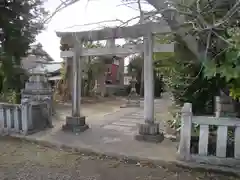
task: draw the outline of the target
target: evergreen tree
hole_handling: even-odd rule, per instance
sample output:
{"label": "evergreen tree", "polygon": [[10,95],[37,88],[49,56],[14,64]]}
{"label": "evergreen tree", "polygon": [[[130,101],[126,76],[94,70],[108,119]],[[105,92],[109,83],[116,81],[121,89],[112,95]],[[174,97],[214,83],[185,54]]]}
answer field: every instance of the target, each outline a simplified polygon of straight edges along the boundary
{"label": "evergreen tree", "polygon": [[[6,93],[10,91],[10,90],[15,92],[19,95],[21,89],[23,86],[21,75],[25,73],[21,68],[21,59],[28,55],[28,51],[31,45],[35,40],[36,35],[44,28],[43,20],[47,14],[43,7],[44,0],[5,0],[0,2],[0,86],[0,90],[2,93]],[[17,98],[19,101],[19,96]]]}

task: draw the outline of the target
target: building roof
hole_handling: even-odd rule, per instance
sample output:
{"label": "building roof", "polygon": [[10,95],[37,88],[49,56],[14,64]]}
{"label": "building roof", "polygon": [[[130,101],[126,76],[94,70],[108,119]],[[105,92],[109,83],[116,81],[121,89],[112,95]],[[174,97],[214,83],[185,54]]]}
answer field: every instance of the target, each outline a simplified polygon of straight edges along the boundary
{"label": "building roof", "polygon": [[49,81],[53,81],[60,80],[63,78],[59,75],[57,76],[53,76],[48,78]]}
{"label": "building roof", "polygon": [[47,73],[53,73],[59,71],[62,67],[61,63],[53,63],[51,64],[39,64],[35,67],[30,70],[33,71],[43,71]]}
{"label": "building roof", "polygon": [[61,63],[56,63],[52,64],[46,64],[44,68],[45,68],[48,73],[52,73],[57,71],[61,69],[62,67]]}

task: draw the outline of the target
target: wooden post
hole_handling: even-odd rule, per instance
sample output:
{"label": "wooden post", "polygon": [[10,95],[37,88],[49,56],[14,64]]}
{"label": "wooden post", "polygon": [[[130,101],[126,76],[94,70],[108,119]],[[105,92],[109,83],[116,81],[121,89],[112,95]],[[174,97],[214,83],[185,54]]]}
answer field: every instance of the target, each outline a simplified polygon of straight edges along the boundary
{"label": "wooden post", "polygon": [[191,138],[192,120],[192,104],[190,103],[185,103],[182,109],[181,114],[182,112],[181,119],[181,127],[180,138],[180,142],[178,152],[180,156],[181,159],[185,160],[189,160],[190,158],[190,142]]}

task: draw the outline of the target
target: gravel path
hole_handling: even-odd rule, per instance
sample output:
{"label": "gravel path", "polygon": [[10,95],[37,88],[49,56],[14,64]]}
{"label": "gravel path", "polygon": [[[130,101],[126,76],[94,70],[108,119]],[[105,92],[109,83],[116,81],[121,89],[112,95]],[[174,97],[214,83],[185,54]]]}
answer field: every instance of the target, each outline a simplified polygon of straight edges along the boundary
{"label": "gravel path", "polygon": [[109,158],[96,156],[90,156],[62,151],[60,150],[56,150],[22,141],[9,138],[0,138],[0,179],[3,180],[66,180],[179,180],[198,180],[202,179],[207,180],[235,180],[239,178],[209,173],[191,171],[179,168],[169,169],[162,167],[157,167],[145,162],[138,163],[130,162],[127,163]]}

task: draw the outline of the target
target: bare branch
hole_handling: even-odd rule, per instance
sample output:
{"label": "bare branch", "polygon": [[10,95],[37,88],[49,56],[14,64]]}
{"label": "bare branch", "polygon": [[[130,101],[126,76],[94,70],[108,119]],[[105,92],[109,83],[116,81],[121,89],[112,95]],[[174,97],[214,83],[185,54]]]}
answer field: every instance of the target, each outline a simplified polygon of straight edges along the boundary
{"label": "bare branch", "polygon": [[230,46],[234,46],[234,44],[233,44],[229,41],[227,40],[223,37],[213,30],[212,33],[213,33],[220,39]]}
{"label": "bare branch", "polygon": [[43,21],[42,24],[46,24],[50,22],[53,17],[59,12],[73,4],[79,1],[80,0],[65,0],[67,1],[60,0],[61,2],[61,3],[54,11],[54,12]]}
{"label": "bare branch", "polygon": [[214,27],[217,27],[229,21],[230,18],[236,13],[240,11],[240,0],[238,0],[235,4],[226,14],[219,22],[214,25]]}
{"label": "bare branch", "polygon": [[140,12],[140,23],[143,23],[144,19],[144,12],[142,10],[141,4],[140,0],[138,0],[137,3],[138,3],[138,7]]}
{"label": "bare branch", "polygon": [[208,55],[208,51],[211,39],[212,31],[212,29],[208,34],[207,40],[207,44],[206,47],[204,59],[207,60]]}
{"label": "bare branch", "polygon": [[104,23],[115,22],[126,23],[124,21],[119,19],[114,19],[116,20],[108,20],[102,21],[91,23],[84,24],[78,25],[76,25],[68,26],[62,29],[67,29],[75,27],[78,27],[92,25],[99,25],[97,24],[101,25],[99,24]]}

